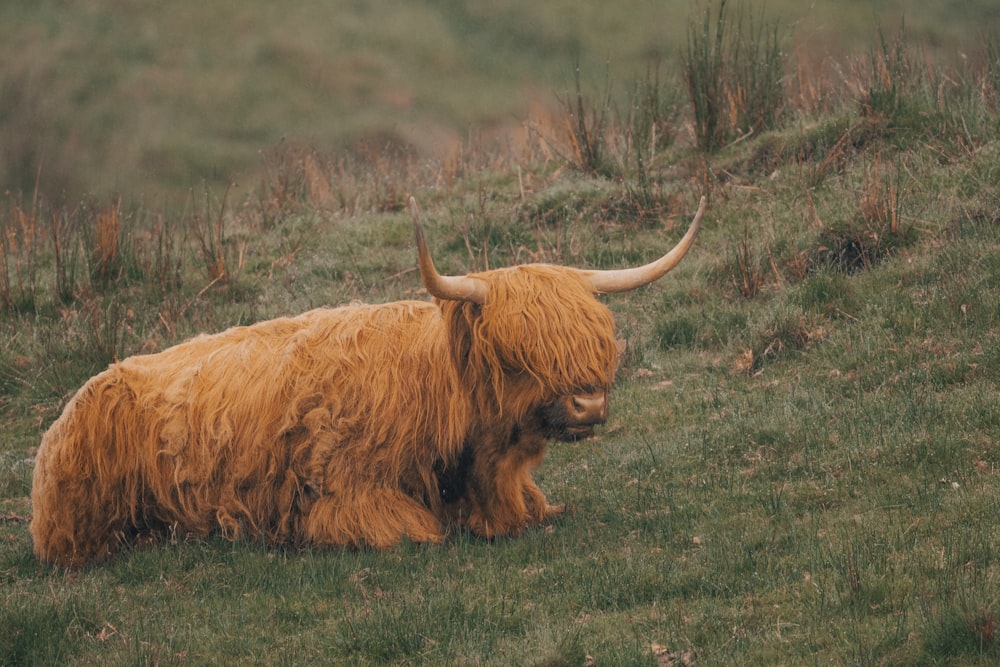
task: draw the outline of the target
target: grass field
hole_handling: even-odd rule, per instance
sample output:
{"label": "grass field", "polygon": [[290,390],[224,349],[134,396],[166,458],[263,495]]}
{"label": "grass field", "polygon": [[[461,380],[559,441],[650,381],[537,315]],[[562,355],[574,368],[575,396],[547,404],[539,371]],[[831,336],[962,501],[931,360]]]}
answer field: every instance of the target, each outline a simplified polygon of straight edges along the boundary
{"label": "grass field", "polygon": [[[144,201],[141,183],[203,183],[197,159],[182,156],[168,172],[141,169],[120,198],[98,194],[64,201],[50,191],[7,197],[0,219],[0,662],[7,664],[684,665],[746,664],[987,665],[1000,661],[1000,413],[996,406],[1000,374],[1000,40],[985,33],[967,41],[964,60],[932,59],[919,24],[905,34],[871,32],[838,76],[782,78],[781,113],[770,130],[727,125],[726,118],[754,117],[724,72],[719,146],[699,149],[700,119],[679,77],[658,83],[616,72],[611,80],[630,103],[605,105],[601,83],[562,81],[551,110],[498,139],[460,141],[446,159],[396,152],[363,154],[291,141],[274,149],[270,110],[248,102],[250,87],[234,85],[231,105],[247,117],[231,124],[184,101],[188,119],[154,124],[113,151],[181,151],[187,140],[205,160],[253,177],[226,191],[226,174],[178,200]],[[66,572],[35,560],[27,527],[33,454],[41,435],[79,385],[114,359],[164,348],[197,333],[343,302],[422,298],[405,202],[410,193],[420,201],[439,268],[452,273],[535,260],[602,269],[649,261],[675,242],[705,192],[711,203],[698,243],[677,270],[654,286],[605,298],[627,343],[607,425],[593,439],[552,446],[536,478],[549,497],[572,507],[565,518],[516,538],[486,542],[459,533],[440,546],[405,545],[392,551],[297,551],[212,537],[128,551],[109,564]],[[561,51],[573,34],[554,9],[492,8],[375,6],[386,14],[377,46],[364,36],[372,21],[355,19],[361,55],[389,81],[405,81],[386,43],[433,69],[454,67],[453,98],[414,102],[414,128],[469,122],[490,110],[504,110],[528,60]],[[44,2],[16,10],[54,40],[103,27],[108,49],[125,48],[115,34],[145,35],[150,62],[167,62],[158,39],[190,29],[179,14],[155,23],[127,2],[114,15]],[[524,61],[481,66],[499,82],[487,91],[457,65],[469,56],[442,17],[463,21],[463,35],[486,31],[498,15],[518,20],[525,43],[487,43],[523,54]],[[227,57],[241,57],[231,41],[202,39],[172,55],[181,69],[161,75],[178,86],[186,59],[203,59],[205,105],[224,85]],[[230,25],[255,42],[258,22],[285,25],[296,12],[248,15],[233,23],[227,7],[201,29]],[[296,133],[347,137],[385,129],[361,126],[360,115],[312,128],[306,112]],[[120,100],[116,84],[92,90],[108,105],[166,114],[161,105]],[[280,68],[290,53],[274,43],[254,46],[255,57]],[[352,26],[343,13],[315,22],[312,31]],[[79,148],[89,168],[107,178],[101,157]],[[578,13],[580,22],[612,24],[597,8]],[[231,146],[214,155],[201,142],[208,135]],[[262,104],[278,104],[267,86],[255,92]],[[105,108],[107,136],[121,129]],[[82,12],[75,22],[61,21],[61,11]],[[317,73],[328,54],[311,52]],[[172,126],[185,140],[167,141]]]}

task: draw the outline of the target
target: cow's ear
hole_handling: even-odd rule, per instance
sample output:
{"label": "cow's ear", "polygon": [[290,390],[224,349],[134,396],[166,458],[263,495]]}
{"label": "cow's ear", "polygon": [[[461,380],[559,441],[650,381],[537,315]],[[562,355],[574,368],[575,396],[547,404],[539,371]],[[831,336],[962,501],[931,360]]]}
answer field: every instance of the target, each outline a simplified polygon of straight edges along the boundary
{"label": "cow's ear", "polygon": [[472,348],[472,327],[475,321],[479,316],[480,307],[477,303],[447,301],[442,303],[442,308],[448,329],[449,343],[455,365],[461,372],[468,366]]}

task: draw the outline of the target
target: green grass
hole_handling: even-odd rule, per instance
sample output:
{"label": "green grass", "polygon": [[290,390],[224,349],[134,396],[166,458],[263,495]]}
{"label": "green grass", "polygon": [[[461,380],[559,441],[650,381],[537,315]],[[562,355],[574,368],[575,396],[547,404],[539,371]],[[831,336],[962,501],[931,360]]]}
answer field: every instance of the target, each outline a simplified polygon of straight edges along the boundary
{"label": "green grass", "polygon": [[[699,664],[988,665],[1000,660],[1000,527],[1000,414],[996,409],[1000,363],[1000,130],[994,93],[978,66],[997,42],[969,44],[969,68],[959,72],[913,65],[879,114],[864,102],[876,84],[866,67],[885,50],[875,37],[857,76],[861,91],[812,116],[791,101],[782,126],[704,156],[681,131],[690,111],[672,115],[677,138],[640,166],[625,157],[629,123],[615,116],[607,128],[611,175],[581,172],[537,135],[525,150],[483,142],[442,163],[284,146],[267,154],[241,189],[205,188],[161,205],[125,191],[122,201],[96,195],[62,205],[45,190],[35,199],[7,198],[0,219],[0,664],[656,665],[693,650]],[[422,298],[404,197],[418,197],[439,267],[449,273],[537,260],[592,267],[624,266],[652,259],[676,240],[705,189],[712,199],[699,242],[676,271],[653,286],[605,298],[627,343],[607,425],[592,440],[553,445],[537,477],[548,496],[572,508],[557,523],[492,543],[457,534],[440,546],[405,545],[392,551],[294,551],[216,538],[129,550],[111,563],[68,573],[35,561],[27,528],[32,457],[41,435],[80,384],[115,358],[164,348],[196,333],[343,302]],[[569,31],[546,6],[489,10],[474,4],[423,25],[459,24],[483,38],[497,15],[523,28],[490,44],[557,50]],[[192,58],[222,77],[224,45],[207,42],[174,57]],[[134,30],[140,12],[127,9],[113,17],[91,16],[78,29]],[[445,28],[426,30],[426,58],[458,53]],[[46,33],[68,39],[55,2],[35,4]],[[415,16],[404,12],[388,21],[385,34],[402,40]],[[942,70],[948,79],[940,100],[926,90]],[[173,15],[158,28],[168,35],[182,29],[184,17]],[[159,50],[130,41],[137,62]],[[905,50],[917,43],[922,31],[908,23]],[[594,8],[580,10],[579,19],[609,18]],[[247,40],[261,16],[247,9]]]}

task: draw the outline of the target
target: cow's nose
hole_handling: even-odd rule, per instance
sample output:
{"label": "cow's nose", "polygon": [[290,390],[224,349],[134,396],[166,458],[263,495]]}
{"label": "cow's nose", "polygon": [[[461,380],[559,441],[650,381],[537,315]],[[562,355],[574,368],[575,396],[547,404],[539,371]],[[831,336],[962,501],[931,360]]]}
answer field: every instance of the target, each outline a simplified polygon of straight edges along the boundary
{"label": "cow's nose", "polygon": [[572,395],[570,402],[570,417],[576,424],[601,424],[606,421],[608,408],[606,392],[594,392],[596,393]]}

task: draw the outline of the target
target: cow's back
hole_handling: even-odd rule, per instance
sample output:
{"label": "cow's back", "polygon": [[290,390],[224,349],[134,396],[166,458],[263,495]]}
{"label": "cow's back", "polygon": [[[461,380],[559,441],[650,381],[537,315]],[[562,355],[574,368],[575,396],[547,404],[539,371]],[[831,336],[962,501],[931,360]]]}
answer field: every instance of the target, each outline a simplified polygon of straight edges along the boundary
{"label": "cow's back", "polygon": [[114,550],[118,542],[146,529],[204,535],[218,530],[230,537],[249,534],[280,542],[297,542],[300,516],[317,495],[339,491],[331,485],[370,485],[375,474],[380,484],[413,485],[420,480],[404,479],[417,463],[458,455],[470,411],[460,389],[438,307],[430,303],[411,301],[378,306],[356,305],[324,309],[199,336],[161,352],[124,359],[90,380],[71,400],[44,437],[37,456],[32,495],[34,515],[31,528],[39,558],[69,565],[80,564]]}

